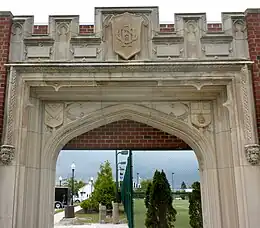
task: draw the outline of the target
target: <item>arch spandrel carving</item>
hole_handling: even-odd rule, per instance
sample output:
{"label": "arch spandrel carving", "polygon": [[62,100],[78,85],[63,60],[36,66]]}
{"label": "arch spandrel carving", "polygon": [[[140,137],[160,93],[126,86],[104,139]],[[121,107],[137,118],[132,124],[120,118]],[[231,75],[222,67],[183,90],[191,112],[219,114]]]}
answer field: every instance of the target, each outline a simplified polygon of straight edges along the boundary
{"label": "arch spandrel carving", "polygon": [[[75,137],[80,135],[86,132],[110,123],[120,120],[127,119],[140,122],[161,130],[168,133],[176,136],[182,139],[192,147],[195,151],[202,169],[202,164],[206,164],[210,167],[215,167],[215,164],[213,142],[211,142],[210,137],[205,137],[204,133],[195,127],[188,123],[167,113],[138,104],[116,104],[101,108],[100,108],[84,116],[76,118],[74,121],[69,122],[56,130],[45,139],[46,145],[44,148],[45,158],[43,161],[53,161],[52,165],[56,165],[56,160],[59,153],[66,143]],[[71,119],[71,114],[68,109],[66,114],[64,114],[65,118],[70,114]],[[183,110],[176,109],[176,113],[182,114]],[[79,112],[75,114],[81,113]]]}

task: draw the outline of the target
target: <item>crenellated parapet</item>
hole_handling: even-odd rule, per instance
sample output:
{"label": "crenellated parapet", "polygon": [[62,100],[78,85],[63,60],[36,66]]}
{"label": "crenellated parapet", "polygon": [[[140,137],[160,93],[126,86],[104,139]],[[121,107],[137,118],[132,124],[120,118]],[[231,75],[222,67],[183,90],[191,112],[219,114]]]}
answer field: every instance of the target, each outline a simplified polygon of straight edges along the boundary
{"label": "crenellated parapet", "polygon": [[244,17],[244,13],[222,13],[222,23],[208,24],[205,13],[197,13],[175,14],[175,24],[159,24],[159,16],[158,7],[132,7],[118,8],[107,7],[103,8],[95,8],[95,21],[94,25],[80,25],[78,15],[69,15],[49,16],[49,21],[48,25],[34,25],[34,16],[17,16],[13,17],[13,22],[10,52],[10,62],[31,61],[110,61],[133,60],[144,60],[191,59],[245,59],[249,58],[246,27]]}

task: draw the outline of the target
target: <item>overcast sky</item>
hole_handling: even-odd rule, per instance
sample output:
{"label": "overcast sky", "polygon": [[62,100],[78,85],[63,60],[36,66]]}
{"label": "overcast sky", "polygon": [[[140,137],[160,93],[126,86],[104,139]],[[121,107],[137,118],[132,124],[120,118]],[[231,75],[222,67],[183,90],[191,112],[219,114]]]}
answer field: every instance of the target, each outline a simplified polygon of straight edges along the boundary
{"label": "overcast sky", "polygon": [[0,11],[11,11],[15,15],[34,15],[36,24],[47,24],[48,20],[48,15],[66,14],[75,15],[80,15],[80,23],[94,23],[94,7],[100,7],[139,6],[159,6],[160,22],[174,22],[174,13],[207,12],[207,20],[211,22],[217,22],[221,21],[221,12],[243,12],[248,8],[260,8],[260,0],[248,0],[244,1],[240,0],[236,1],[218,0],[214,1],[206,0],[188,0],[184,1],[162,0],[161,1],[155,0],[133,0],[129,1],[111,0],[97,0],[93,1],[89,0],[75,0],[71,1],[59,0],[45,0],[41,1],[29,0],[10,0],[6,1],[2,0],[0,4]]}

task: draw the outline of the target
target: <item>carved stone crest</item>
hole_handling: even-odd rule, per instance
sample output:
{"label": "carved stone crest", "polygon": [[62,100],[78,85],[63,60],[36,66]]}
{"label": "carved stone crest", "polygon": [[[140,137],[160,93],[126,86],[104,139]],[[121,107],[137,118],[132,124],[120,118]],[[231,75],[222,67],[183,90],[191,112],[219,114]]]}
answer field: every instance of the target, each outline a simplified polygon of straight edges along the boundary
{"label": "carved stone crest", "polygon": [[257,144],[248,144],[250,145],[246,145],[245,148],[246,158],[248,162],[252,165],[255,165],[259,163],[260,157],[260,146]]}
{"label": "carved stone crest", "polygon": [[14,146],[8,145],[3,145],[1,146],[0,157],[0,162],[5,165],[9,165],[12,161],[14,158],[14,148],[15,150]]}
{"label": "carved stone crest", "polygon": [[141,50],[141,30],[143,19],[142,17],[137,15],[128,13],[127,12],[122,14],[114,16],[111,19],[112,28],[113,46],[113,50],[119,55],[126,60],[130,58]]}
{"label": "carved stone crest", "polygon": [[50,127],[53,128],[59,127],[59,126],[63,124],[64,118],[64,105],[63,103],[59,103],[53,102],[55,103],[46,103],[45,106],[45,124]]}
{"label": "carved stone crest", "polygon": [[193,102],[195,103],[191,103],[191,121],[193,125],[199,128],[204,128],[210,125],[212,120],[211,111],[211,103],[209,102]]}

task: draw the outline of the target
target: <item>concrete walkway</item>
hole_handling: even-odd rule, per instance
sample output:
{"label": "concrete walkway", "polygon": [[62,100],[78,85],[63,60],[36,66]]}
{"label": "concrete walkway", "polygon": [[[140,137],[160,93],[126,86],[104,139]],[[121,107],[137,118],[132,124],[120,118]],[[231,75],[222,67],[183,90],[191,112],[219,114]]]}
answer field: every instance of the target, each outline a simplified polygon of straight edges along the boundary
{"label": "concrete walkway", "polygon": [[[65,212],[63,211],[55,214],[54,215],[54,225],[60,222],[64,217],[65,216]],[[76,206],[74,209],[75,213],[76,212],[82,209],[81,208],[80,206]],[[68,226],[65,227],[70,228]],[[61,227],[60,225],[59,227]]]}
{"label": "concrete walkway", "polygon": [[[60,212],[54,215],[54,228],[128,228],[128,225],[126,224],[99,224],[81,225],[69,225],[65,226],[59,225],[58,224],[64,217],[65,216],[64,211],[62,212]],[[78,206],[74,208],[75,212],[81,210],[81,208],[82,207]]]}
{"label": "concrete walkway", "polygon": [[128,225],[124,224],[116,224],[118,225],[110,224],[92,224],[90,225],[79,225],[63,226],[55,226],[55,228],[128,228]]}

